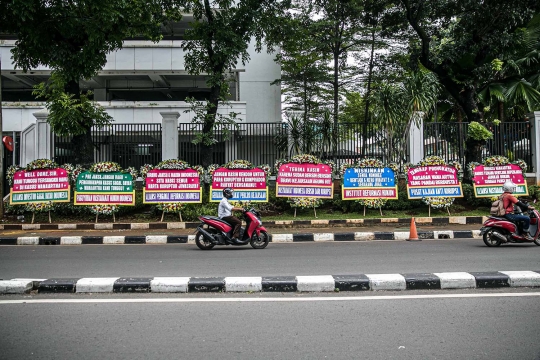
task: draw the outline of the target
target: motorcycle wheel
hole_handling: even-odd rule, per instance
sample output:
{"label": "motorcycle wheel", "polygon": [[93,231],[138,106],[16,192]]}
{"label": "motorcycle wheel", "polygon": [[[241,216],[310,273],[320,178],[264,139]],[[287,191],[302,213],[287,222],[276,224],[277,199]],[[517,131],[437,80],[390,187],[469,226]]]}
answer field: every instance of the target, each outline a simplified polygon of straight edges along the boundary
{"label": "motorcycle wheel", "polygon": [[198,248],[202,250],[209,250],[211,249],[216,245],[207,240],[201,232],[197,232],[197,233],[195,236],[195,242]]}
{"label": "motorcycle wheel", "polygon": [[538,238],[534,240],[535,245],[540,246],[540,238]]}
{"label": "motorcycle wheel", "polygon": [[255,249],[264,249],[268,244],[270,239],[268,233],[264,231],[261,231],[259,237],[255,231],[252,236],[250,241],[250,245]]}
{"label": "motorcycle wheel", "polygon": [[492,235],[492,231],[493,232],[496,230],[494,229],[490,229],[484,233],[483,238],[484,243],[489,247],[493,247],[500,246],[502,242],[501,239],[498,238]]}

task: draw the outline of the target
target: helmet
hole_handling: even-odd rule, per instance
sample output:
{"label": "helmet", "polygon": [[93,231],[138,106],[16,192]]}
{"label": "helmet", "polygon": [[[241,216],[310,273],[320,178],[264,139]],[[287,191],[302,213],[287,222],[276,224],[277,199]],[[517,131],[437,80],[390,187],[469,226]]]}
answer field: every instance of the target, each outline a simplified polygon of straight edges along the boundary
{"label": "helmet", "polygon": [[507,192],[512,193],[516,190],[516,186],[513,182],[509,180],[504,183],[502,187],[503,192]]}
{"label": "helmet", "polygon": [[233,198],[234,194],[234,190],[228,187],[224,189],[223,190],[223,196],[228,199],[229,199]]}

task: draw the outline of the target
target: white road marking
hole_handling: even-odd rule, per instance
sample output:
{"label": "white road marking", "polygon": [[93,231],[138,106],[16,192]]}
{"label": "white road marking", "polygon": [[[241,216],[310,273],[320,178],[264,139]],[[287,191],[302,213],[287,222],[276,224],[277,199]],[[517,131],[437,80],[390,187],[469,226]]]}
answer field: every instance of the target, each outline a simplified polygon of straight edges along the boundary
{"label": "white road marking", "polygon": [[480,298],[513,297],[540,297],[540,292],[534,292],[530,293],[497,293],[475,294],[444,294],[422,295],[398,295],[374,296],[320,297],[308,297],[302,298],[296,297],[278,298],[274,297],[270,298],[181,298],[136,298],[114,299],[33,299],[9,300],[0,300],[0,305],[13,304],[79,303],[189,303],[212,302],[317,302],[340,301],[357,301],[380,300],[399,300],[432,299],[463,298]]}

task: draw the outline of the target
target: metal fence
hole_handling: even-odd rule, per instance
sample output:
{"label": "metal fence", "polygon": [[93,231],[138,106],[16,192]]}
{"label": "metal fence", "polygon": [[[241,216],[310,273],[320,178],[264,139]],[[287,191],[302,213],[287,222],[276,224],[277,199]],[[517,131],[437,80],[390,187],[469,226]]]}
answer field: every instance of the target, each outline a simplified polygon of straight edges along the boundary
{"label": "metal fence", "polygon": [[[92,129],[92,140],[95,146],[94,157],[94,162],[109,161],[113,161],[118,163],[124,168],[132,166],[138,169],[145,164],[151,164],[155,165],[161,161],[162,148],[162,129],[161,124],[114,124],[104,127]],[[73,136],[59,136],[55,134],[53,144],[53,158],[58,164],[73,163],[75,158],[72,141]]]}
{"label": "metal fence", "polygon": [[[222,164],[235,159],[247,160],[255,165],[267,164],[273,166],[277,159],[288,158],[298,153],[312,154],[324,160],[334,158],[333,125],[314,122],[310,122],[295,128],[289,123],[241,123],[231,128],[218,127],[215,131],[216,142],[213,153],[213,163]],[[162,124],[113,124],[106,127],[92,130],[92,138],[95,145],[94,161],[115,161],[125,168],[132,166],[138,168],[144,164],[158,164],[162,158]],[[365,157],[377,158],[385,162],[394,162],[401,166],[407,161],[405,129],[393,129],[383,125],[356,123],[339,123],[338,128],[338,136],[336,156],[338,166],[344,163],[351,163]],[[532,128],[529,122],[508,122],[510,123],[488,124],[488,128],[494,135],[493,139],[488,141],[483,150],[483,156],[500,155],[507,156],[510,160],[523,159],[533,172],[536,164],[532,164]],[[424,142],[425,156],[438,155],[448,161],[458,161],[465,165],[465,145],[468,123],[424,123]],[[184,123],[178,125],[179,149],[179,158],[193,165],[200,165],[201,145],[192,143],[202,131],[202,125],[197,124]],[[59,164],[72,163],[74,159],[72,137],[61,137],[55,135],[53,145],[54,160]]]}
{"label": "metal fence", "polygon": [[[488,123],[487,127],[493,134],[493,139],[487,141],[482,151],[483,157],[497,155],[501,155],[507,157],[512,161],[519,159],[523,160],[527,163],[529,171],[535,171],[536,164],[533,164],[532,157],[532,127],[530,122],[502,122],[497,125],[493,123]],[[441,156],[446,161],[459,161],[464,167],[465,163],[465,144],[468,127],[468,123],[457,123],[440,122],[436,123],[424,123],[424,151],[426,156],[435,155]]]}

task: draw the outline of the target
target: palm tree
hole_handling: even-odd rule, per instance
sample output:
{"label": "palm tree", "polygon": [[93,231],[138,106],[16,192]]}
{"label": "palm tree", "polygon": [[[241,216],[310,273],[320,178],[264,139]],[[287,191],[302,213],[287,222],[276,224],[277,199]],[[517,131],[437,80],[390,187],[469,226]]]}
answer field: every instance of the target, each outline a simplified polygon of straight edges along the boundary
{"label": "palm tree", "polygon": [[395,84],[384,83],[375,89],[371,97],[371,111],[375,122],[383,128],[386,136],[386,144],[384,144],[386,151],[386,158],[390,161],[396,159],[402,160],[405,154],[407,141],[409,137],[410,129],[413,123],[419,124],[420,120],[427,116],[436,103],[440,90],[440,86],[436,77],[433,73],[423,70],[409,74],[403,82]]}

